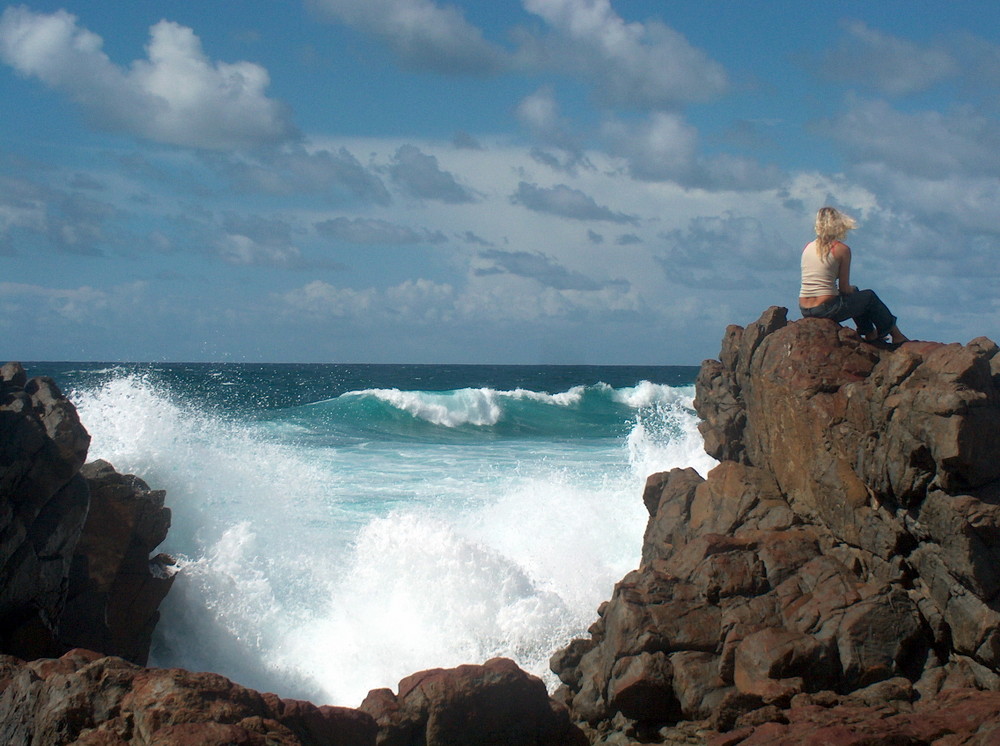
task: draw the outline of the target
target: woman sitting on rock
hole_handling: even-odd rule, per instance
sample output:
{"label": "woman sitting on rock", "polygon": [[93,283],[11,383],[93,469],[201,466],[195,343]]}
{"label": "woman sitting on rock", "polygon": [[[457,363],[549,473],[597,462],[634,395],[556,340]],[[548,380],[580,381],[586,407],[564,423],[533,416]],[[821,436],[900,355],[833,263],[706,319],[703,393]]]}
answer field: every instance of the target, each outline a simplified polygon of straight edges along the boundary
{"label": "woman sitting on rock", "polygon": [[896,327],[896,318],[871,289],[861,290],[850,284],[851,249],[841,241],[856,225],[855,220],[832,207],[823,207],[818,211],[815,224],[816,239],[805,246],[801,258],[801,284],[799,301],[800,311],[804,317],[828,318],[840,323],[850,317],[856,322],[858,332],[867,342],[883,341],[888,334],[895,345],[909,340]]}

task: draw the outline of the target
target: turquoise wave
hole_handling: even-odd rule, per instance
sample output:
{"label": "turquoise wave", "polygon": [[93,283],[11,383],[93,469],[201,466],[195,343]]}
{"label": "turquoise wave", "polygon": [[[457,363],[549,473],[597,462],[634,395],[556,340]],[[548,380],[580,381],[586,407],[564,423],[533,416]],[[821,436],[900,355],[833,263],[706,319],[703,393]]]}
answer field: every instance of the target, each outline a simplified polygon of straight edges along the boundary
{"label": "turquoise wave", "polygon": [[514,438],[570,439],[619,437],[629,434],[641,412],[667,408],[687,408],[692,393],[690,385],[675,387],[643,381],[635,386],[617,389],[602,383],[575,387],[554,394],[523,389],[464,388],[442,391],[410,391],[393,388],[350,391],[333,398],[273,414],[271,425],[298,429],[303,437],[339,437],[347,440],[426,439],[437,441]]}

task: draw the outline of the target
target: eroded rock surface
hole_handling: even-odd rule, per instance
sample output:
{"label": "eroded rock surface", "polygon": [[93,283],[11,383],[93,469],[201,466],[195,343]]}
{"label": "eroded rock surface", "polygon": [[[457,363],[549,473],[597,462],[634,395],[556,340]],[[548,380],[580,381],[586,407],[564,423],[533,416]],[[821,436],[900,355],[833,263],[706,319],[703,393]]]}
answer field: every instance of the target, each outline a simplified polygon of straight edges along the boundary
{"label": "eroded rock surface", "polygon": [[246,689],[217,674],[191,672],[180,669],[145,669],[115,657],[104,657],[87,650],[72,650],[58,659],[44,659],[26,663],[7,656],[0,656],[0,742],[12,746],[71,744],[186,746],[226,746],[234,743],[249,746],[369,746],[375,743],[376,725],[370,716],[353,709],[319,706]]}
{"label": "eroded rock surface", "polygon": [[996,707],[1000,682],[1000,361],[996,344],[982,337],[966,345],[910,342],[894,350],[865,343],[853,331],[826,320],[787,321],[785,309],[771,307],[755,324],[727,329],[719,360],[705,361],[698,377],[696,403],[707,451],[721,463],[704,478],[688,468],[650,476],[643,499],[650,514],[639,568],[620,581],[586,638],[553,655],[552,666],[564,685],[556,695],[597,742],[622,732],[623,717],[644,740],[663,741],[679,721],[699,721],[748,743],[764,742],[761,727],[777,739],[802,737],[802,697],[813,697],[812,709],[859,706],[852,698],[891,682],[901,719],[907,708],[930,712],[940,691],[988,690],[962,700],[965,708]]}
{"label": "eroded rock surface", "polygon": [[379,725],[378,746],[410,746],[416,744],[474,744],[502,746],[584,746],[588,742],[580,730],[572,724],[565,708],[550,699],[541,680],[524,672],[511,659],[495,658],[482,665],[466,665],[451,669],[433,669],[414,674],[400,681],[397,694],[387,689],[372,690],[361,706],[361,710],[371,715]]}

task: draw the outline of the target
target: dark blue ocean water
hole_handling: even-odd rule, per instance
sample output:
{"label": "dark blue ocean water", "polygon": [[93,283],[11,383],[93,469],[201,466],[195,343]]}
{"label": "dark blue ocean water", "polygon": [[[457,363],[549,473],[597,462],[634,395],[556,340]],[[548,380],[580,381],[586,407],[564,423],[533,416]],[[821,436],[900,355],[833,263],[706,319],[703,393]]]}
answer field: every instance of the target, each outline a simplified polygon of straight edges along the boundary
{"label": "dark blue ocean water", "polygon": [[637,565],[646,518],[640,495],[647,474],[677,466],[693,466],[703,473],[715,463],[704,454],[691,405],[696,367],[173,364],[28,363],[29,375],[51,375],[74,402],[92,436],[91,458],[102,458],[166,491],[174,522],[163,549],[181,557],[182,570],[167,600],[154,642],[153,663],[220,672],[248,686],[327,703],[356,706],[371,688],[396,685],[401,677],[428,667],[459,665],[505,654],[546,680],[550,653],[587,629],[618,578]]}

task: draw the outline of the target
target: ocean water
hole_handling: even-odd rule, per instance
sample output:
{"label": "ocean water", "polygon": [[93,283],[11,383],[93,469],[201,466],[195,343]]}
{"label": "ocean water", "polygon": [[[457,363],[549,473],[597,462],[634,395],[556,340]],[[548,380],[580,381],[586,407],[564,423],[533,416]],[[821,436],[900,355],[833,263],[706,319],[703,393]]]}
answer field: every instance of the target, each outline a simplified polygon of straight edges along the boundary
{"label": "ocean water", "polygon": [[640,494],[648,473],[691,465],[704,475],[716,463],[704,453],[692,406],[695,367],[162,364],[27,363],[28,375],[51,375],[74,402],[92,438],[89,459],[100,458],[166,492],[173,523],[162,549],[178,558],[181,570],[161,609],[150,664],[219,672],[246,686],[324,704],[357,706],[371,688],[390,687],[413,672],[507,656],[554,687],[547,660],[554,651],[585,632],[616,581],[638,564],[646,518]]}

